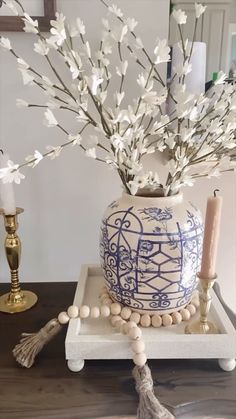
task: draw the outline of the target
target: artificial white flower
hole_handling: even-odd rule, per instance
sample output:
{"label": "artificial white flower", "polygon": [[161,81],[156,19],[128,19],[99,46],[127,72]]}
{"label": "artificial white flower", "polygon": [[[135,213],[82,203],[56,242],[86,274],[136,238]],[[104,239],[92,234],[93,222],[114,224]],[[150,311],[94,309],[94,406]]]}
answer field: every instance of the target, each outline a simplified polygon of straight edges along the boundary
{"label": "artificial white flower", "polygon": [[54,160],[55,158],[60,156],[62,149],[62,147],[60,146],[52,147],[54,146],[47,146],[46,148],[48,151],[47,156],[50,157],[51,160]]}
{"label": "artificial white flower", "polygon": [[59,103],[57,102],[55,101],[57,100],[50,99],[52,100],[48,100],[50,101],[46,103],[46,106],[51,109],[60,109],[61,107]]}
{"label": "artificial white flower", "polygon": [[219,71],[221,72],[218,72],[217,78],[214,82],[215,85],[219,85],[224,83],[227,77],[227,76],[223,71]]}
{"label": "artificial white flower", "polygon": [[108,54],[112,54],[112,46],[108,39],[104,40],[103,41],[102,46],[102,50],[103,54],[108,55]]}
{"label": "artificial white flower", "polygon": [[119,77],[125,76],[128,68],[128,61],[126,60],[122,62],[120,66],[121,67],[116,67],[116,71],[117,75],[121,76]]}
{"label": "artificial white flower", "polygon": [[68,30],[70,38],[73,38],[77,36],[79,32],[78,32],[77,28],[73,25],[68,25]]}
{"label": "artificial white flower", "polygon": [[109,59],[107,58],[106,57],[103,53],[102,51],[98,51],[96,54],[96,58],[102,63],[104,67],[108,67],[108,66],[110,63]]}
{"label": "artificial white flower", "polygon": [[119,25],[114,28],[111,33],[112,38],[117,42],[122,43],[126,34],[127,34],[128,30],[128,26],[126,25]]}
{"label": "artificial white flower", "polygon": [[186,24],[187,20],[187,16],[185,12],[180,9],[174,9],[172,13],[173,18],[174,18],[178,25],[181,25]]}
{"label": "artificial white flower", "polygon": [[70,70],[70,71],[72,74],[72,78],[73,80],[77,79],[80,73],[80,69],[78,63],[74,61],[76,60],[70,59],[68,56],[67,58],[67,62],[69,66]]}
{"label": "artificial white flower", "polygon": [[74,134],[76,135],[70,134],[69,133],[68,139],[71,143],[72,141],[72,145],[80,145],[82,140],[82,138],[80,134]]}
{"label": "artificial white flower", "polygon": [[132,195],[136,195],[139,189],[141,189],[148,185],[148,176],[146,173],[145,175],[138,176],[140,175],[135,176],[133,180],[129,181],[127,185]]}
{"label": "artificial white flower", "polygon": [[50,109],[46,109],[48,110],[44,113],[45,118],[44,119],[44,124],[48,127],[54,127],[58,125],[58,122],[55,117],[53,113]]}
{"label": "artificial white flower", "polygon": [[147,79],[147,75],[145,75],[142,73],[138,75],[137,82],[141,88],[144,88],[142,89],[146,88]]}
{"label": "artificial white flower", "polygon": [[157,92],[153,91],[149,91],[151,92],[145,92],[142,96],[142,100],[146,103],[151,106],[157,106],[158,102],[158,97]]}
{"label": "artificial white flower", "polygon": [[1,47],[7,50],[12,50],[11,44],[9,39],[2,36],[0,38],[0,47]]}
{"label": "artificial white flower", "polygon": [[170,48],[167,44],[167,42],[164,38],[164,40],[158,40],[158,43],[154,50],[155,58],[155,59],[154,63],[157,64],[170,61]]}
{"label": "artificial white flower", "polygon": [[175,73],[180,76],[189,74],[192,70],[192,64],[187,61],[183,62],[185,63],[180,63],[173,68],[174,72]]}
{"label": "artificial white flower", "polygon": [[19,68],[19,69],[23,69],[28,70],[30,66],[29,65],[26,61],[21,58],[18,58],[17,60]]}
{"label": "artificial white flower", "polygon": [[119,133],[115,133],[110,139],[111,143],[115,148],[115,150],[116,152],[121,151],[124,149],[124,139]]}
{"label": "artificial white flower", "polygon": [[35,150],[34,155],[26,157],[26,159],[24,159],[28,162],[28,166],[32,167],[33,169],[43,158],[43,156],[39,151]]}
{"label": "artificial white flower", "polygon": [[88,85],[91,90],[92,94],[95,95],[97,94],[98,87],[103,83],[104,79],[99,77],[97,74],[93,74],[89,77],[86,77],[86,80]]}
{"label": "artificial white flower", "polygon": [[18,16],[19,15],[18,11],[16,7],[13,3],[13,2],[9,0],[5,0],[5,3],[8,8],[12,11],[14,15]]}
{"label": "artificial white flower", "polygon": [[133,32],[138,23],[134,18],[127,18],[125,22],[128,27],[128,29],[132,32]]}
{"label": "artificial white flower", "polygon": [[49,50],[48,44],[46,44],[46,42],[41,40],[40,38],[37,43],[34,44],[34,51],[39,54],[45,56],[48,54]]}
{"label": "artificial white flower", "polygon": [[10,159],[7,163],[8,167],[0,169],[0,178],[4,184],[9,183],[13,183],[20,184],[21,180],[25,178],[25,176],[19,172],[18,167],[19,169],[19,165],[18,164],[14,164]]}
{"label": "artificial white flower", "polygon": [[25,25],[23,29],[24,31],[28,33],[32,33],[37,34],[38,32],[38,22],[37,20],[33,20],[27,13],[24,13],[24,18],[21,19],[24,21]]}
{"label": "artificial white flower", "polygon": [[78,19],[77,17],[76,22],[79,32],[81,35],[85,35],[86,32],[84,23],[83,22],[79,17]]}
{"label": "artificial white flower", "polygon": [[32,74],[27,70],[22,68],[19,68],[19,72],[20,71],[22,75],[23,83],[25,85],[32,85],[34,80],[34,78]]}
{"label": "artificial white flower", "polygon": [[59,46],[57,44],[57,37],[51,36],[51,37],[46,39],[46,43],[48,44],[49,48],[54,48],[52,49],[58,50]]}
{"label": "artificial white flower", "polygon": [[96,96],[100,103],[103,104],[105,101],[107,97],[107,91],[99,91]]}
{"label": "artificial white flower", "polygon": [[91,59],[91,52],[90,45],[88,41],[87,40],[84,46],[85,51],[89,59],[90,57]]}
{"label": "artificial white flower", "polygon": [[51,20],[50,22],[52,27],[51,27],[50,31],[53,36],[50,38],[59,46],[61,46],[65,40],[66,38],[66,32],[64,23],[65,19],[64,15],[61,13],[56,12],[56,20]]}
{"label": "artificial white flower", "polygon": [[116,92],[115,95],[115,101],[118,107],[119,107],[124,98],[125,94],[125,92]]}
{"label": "artificial white flower", "polygon": [[26,101],[21,99],[17,99],[16,102],[16,106],[19,108],[28,107],[29,105]]}
{"label": "artificial white flower", "polygon": [[109,12],[113,13],[114,14],[119,18],[122,18],[123,16],[123,14],[119,8],[114,4],[108,7]]}
{"label": "artificial white flower", "polygon": [[91,147],[93,148],[90,148],[85,151],[85,155],[88,157],[95,159],[96,159],[96,151],[95,147]]}
{"label": "artificial white flower", "polygon": [[203,6],[202,4],[196,3],[195,4],[195,8],[196,18],[199,19],[200,17],[205,11],[207,7],[208,6]]}
{"label": "artificial white flower", "polygon": [[141,39],[142,38],[137,37],[136,39],[135,46],[136,49],[143,49],[144,47],[143,43]]}

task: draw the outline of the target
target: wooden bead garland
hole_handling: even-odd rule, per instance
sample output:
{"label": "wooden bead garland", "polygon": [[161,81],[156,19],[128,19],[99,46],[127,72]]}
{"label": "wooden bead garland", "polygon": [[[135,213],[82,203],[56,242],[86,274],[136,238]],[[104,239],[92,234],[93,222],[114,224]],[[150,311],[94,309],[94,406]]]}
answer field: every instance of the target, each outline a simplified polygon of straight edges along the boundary
{"label": "wooden bead garland", "polygon": [[[167,314],[161,315],[155,314],[151,315],[147,314],[141,314],[137,312],[133,311],[128,307],[124,306],[117,302],[113,302],[110,297],[107,290],[102,289],[100,293],[100,299],[103,304],[110,306],[112,315],[118,315],[124,320],[130,320],[146,328],[151,326],[157,328],[162,326],[167,327],[172,325],[177,325],[181,323],[181,321],[187,321],[195,314],[197,309],[199,306],[199,296],[198,291],[194,291],[193,297],[190,303],[184,308],[177,312],[171,314]],[[119,327],[122,327],[122,333],[128,333],[126,324],[123,324]]]}
{"label": "wooden bead garland", "polygon": [[141,314],[133,311],[128,307],[124,307],[120,303],[112,301],[105,287],[103,287],[100,293],[100,300],[102,304],[100,308],[96,306],[90,308],[89,306],[85,305],[81,306],[80,308],[74,305],[70,306],[66,312],[61,312],[58,316],[58,320],[60,324],[67,324],[70,319],[74,319],[79,317],[83,319],[90,317],[94,319],[101,317],[107,318],[111,316],[111,324],[121,333],[128,336],[132,340],[131,347],[134,354],[133,359],[134,363],[139,367],[143,367],[146,363],[147,359],[145,352],[145,344],[142,338],[142,331],[138,325],[139,323],[144,328],[151,326],[157,328],[162,326],[167,327],[178,324],[182,321],[186,321],[197,312],[195,311],[199,306],[199,299],[196,293],[190,304],[189,304],[178,312],[175,312],[171,314],[157,315]]}

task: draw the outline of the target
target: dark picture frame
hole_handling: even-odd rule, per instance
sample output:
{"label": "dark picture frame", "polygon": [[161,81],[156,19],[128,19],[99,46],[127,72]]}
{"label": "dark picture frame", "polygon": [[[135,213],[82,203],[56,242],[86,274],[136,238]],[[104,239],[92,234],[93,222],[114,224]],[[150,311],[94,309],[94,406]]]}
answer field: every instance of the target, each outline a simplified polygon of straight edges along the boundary
{"label": "dark picture frame", "polygon": [[[39,24],[39,28],[41,32],[48,32],[50,28],[50,20],[54,19],[55,18],[56,8],[56,0],[42,0],[44,4],[44,16],[32,16],[33,19],[37,19]],[[16,32],[23,31],[23,27],[24,25],[20,17],[16,16],[0,16],[0,31]]]}

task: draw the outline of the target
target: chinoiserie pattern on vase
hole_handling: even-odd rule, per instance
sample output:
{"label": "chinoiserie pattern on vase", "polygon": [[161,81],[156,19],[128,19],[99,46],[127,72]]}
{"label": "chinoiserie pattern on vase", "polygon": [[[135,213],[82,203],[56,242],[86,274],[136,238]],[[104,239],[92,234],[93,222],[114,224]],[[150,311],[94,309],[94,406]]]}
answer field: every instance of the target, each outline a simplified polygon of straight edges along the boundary
{"label": "chinoiserie pattern on vase", "polygon": [[200,266],[202,247],[203,226],[200,211],[189,202],[184,200],[182,194],[166,197],[141,197],[124,194],[121,198],[111,204],[105,213],[101,227],[100,249],[101,261],[107,288],[112,299],[132,308],[137,311],[163,314],[177,311],[188,303],[197,284],[197,279],[196,275]]}

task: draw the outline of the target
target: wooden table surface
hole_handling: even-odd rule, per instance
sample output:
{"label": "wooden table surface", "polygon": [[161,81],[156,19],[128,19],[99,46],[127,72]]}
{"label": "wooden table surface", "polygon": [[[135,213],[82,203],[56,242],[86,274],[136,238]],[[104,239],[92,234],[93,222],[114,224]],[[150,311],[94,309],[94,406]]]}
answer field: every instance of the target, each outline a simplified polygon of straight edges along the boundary
{"label": "wooden table surface", "polygon": [[[87,361],[84,369],[79,373],[73,373],[68,370],[64,354],[64,342],[66,329],[52,342],[46,347],[40,355],[35,366],[28,370],[17,365],[11,353],[12,348],[18,342],[21,331],[30,332],[38,331],[45,323],[67,307],[73,300],[76,283],[41,283],[39,284],[24,284],[24,288],[35,291],[39,298],[39,304],[29,311],[15,315],[0,314],[0,419],[39,419],[67,419],[128,418],[135,417],[137,405],[137,398],[131,374],[133,365],[131,361]],[[232,372],[224,372],[218,366],[217,361],[211,360],[158,360],[148,362],[151,367],[155,386],[155,391],[159,398],[174,414],[176,418],[187,419],[196,418],[200,419],[207,418],[236,418],[236,369]],[[9,290],[9,285],[4,284],[0,286],[0,295]]]}

